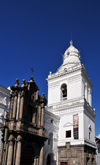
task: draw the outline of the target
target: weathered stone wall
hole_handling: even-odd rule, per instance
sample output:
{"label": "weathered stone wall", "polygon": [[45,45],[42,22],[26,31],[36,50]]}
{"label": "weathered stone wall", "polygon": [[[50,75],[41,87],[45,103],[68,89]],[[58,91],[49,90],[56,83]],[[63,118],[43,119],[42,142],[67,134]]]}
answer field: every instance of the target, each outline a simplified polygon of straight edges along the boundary
{"label": "weathered stone wall", "polygon": [[68,164],[69,165],[96,165],[95,153],[95,149],[92,148],[88,146],[89,147],[82,145],[70,146],[70,143],[66,143],[66,146],[60,147],[58,147],[58,165],[60,165],[62,161],[63,162],[67,162]]}

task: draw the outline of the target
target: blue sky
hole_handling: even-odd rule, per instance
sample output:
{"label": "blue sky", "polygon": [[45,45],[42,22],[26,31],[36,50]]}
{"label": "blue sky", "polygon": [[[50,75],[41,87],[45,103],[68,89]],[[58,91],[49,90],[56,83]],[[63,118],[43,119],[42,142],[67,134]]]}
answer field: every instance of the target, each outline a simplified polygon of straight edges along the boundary
{"label": "blue sky", "polygon": [[73,45],[80,51],[81,55],[81,60],[87,69],[87,72],[94,86],[92,90],[93,106],[96,110],[96,137],[100,132],[99,126],[100,124],[100,103],[99,105],[100,97],[100,72],[100,34],[100,1],[98,0],[95,1],[93,0],[46,0],[1,0],[0,3],[0,66],[0,84],[6,87],[14,85],[15,79],[19,78],[20,86],[23,78],[25,78],[27,82],[30,79],[31,73],[30,69],[32,66],[35,71],[33,74],[36,82],[40,90],[39,93],[41,94],[44,92],[47,98],[47,84],[46,79],[50,71],[55,72],[59,67],[62,63],[62,55],[69,46],[69,42],[71,39],[71,33],[72,35]]}

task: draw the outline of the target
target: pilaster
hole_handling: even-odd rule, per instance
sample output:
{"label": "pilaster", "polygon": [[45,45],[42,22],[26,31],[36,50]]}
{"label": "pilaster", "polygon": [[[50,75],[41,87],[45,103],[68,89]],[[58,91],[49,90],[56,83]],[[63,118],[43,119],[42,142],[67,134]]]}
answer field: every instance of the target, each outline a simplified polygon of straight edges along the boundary
{"label": "pilaster", "polygon": [[21,157],[21,146],[22,136],[20,135],[18,135],[17,140],[17,142],[18,140],[17,145],[16,158],[15,165],[20,165]]}

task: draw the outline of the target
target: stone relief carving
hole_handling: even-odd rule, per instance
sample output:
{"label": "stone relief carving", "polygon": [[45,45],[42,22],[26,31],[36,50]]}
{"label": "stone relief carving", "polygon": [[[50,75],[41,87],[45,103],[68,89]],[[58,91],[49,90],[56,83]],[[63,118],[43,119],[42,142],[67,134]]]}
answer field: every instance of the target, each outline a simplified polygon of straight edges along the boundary
{"label": "stone relief carving", "polygon": [[7,98],[5,96],[4,98],[0,97],[0,103],[6,106],[7,106]]}
{"label": "stone relief carving", "polygon": [[3,125],[3,115],[4,114],[0,113],[0,126]]}
{"label": "stone relief carving", "polygon": [[73,124],[69,122],[66,123],[66,125],[65,123],[63,127],[66,127],[73,126]]}

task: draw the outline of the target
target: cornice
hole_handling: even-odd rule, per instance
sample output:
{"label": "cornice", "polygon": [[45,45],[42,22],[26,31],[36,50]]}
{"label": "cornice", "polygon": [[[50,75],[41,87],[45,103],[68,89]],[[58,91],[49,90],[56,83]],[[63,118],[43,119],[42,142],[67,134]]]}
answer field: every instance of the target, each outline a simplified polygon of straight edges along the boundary
{"label": "cornice", "polygon": [[79,108],[75,108],[63,109],[61,111],[61,109],[57,111],[57,110],[52,113],[54,113],[59,116],[62,117],[60,116],[65,116],[67,114],[71,115],[76,114],[82,113],[83,111],[83,107],[77,107]]}
{"label": "cornice", "polygon": [[48,76],[47,80],[46,78],[47,81],[53,79],[63,76],[67,74],[69,74],[82,69],[82,65],[78,65],[76,68],[75,66],[69,69],[59,73],[57,72],[53,74],[50,75],[52,76]]}
{"label": "cornice", "polygon": [[[77,71],[81,70],[84,75],[89,83],[90,83],[91,87],[94,85],[92,83],[86,72],[86,69],[84,65],[83,64],[79,64],[79,65],[72,67],[67,70],[63,70],[63,71],[59,73],[60,72],[53,73],[55,74],[48,75],[48,78],[46,79],[47,81],[50,80],[60,77],[61,77],[68,74],[73,73]],[[62,64],[61,67],[63,66]]]}
{"label": "cornice", "polygon": [[93,87],[93,85],[91,81],[86,72],[86,69],[82,63],[82,72],[89,83],[90,83],[91,87]]}
{"label": "cornice", "polygon": [[56,125],[52,124],[52,125],[49,123],[45,122],[44,125],[44,127],[48,127],[48,128],[53,130],[54,132],[55,130],[56,128],[56,131],[59,130],[59,125]]}
{"label": "cornice", "polygon": [[50,108],[49,107],[45,107],[44,114],[48,116],[48,117],[52,119],[53,118],[57,120],[61,120],[59,119],[61,118],[51,112],[47,110]]}
{"label": "cornice", "polygon": [[89,104],[84,97],[84,96],[76,99],[66,100],[68,101],[63,101],[50,107],[48,107],[48,111],[49,111],[59,116],[62,115],[64,115],[68,113],[70,114],[77,113],[82,113],[82,112],[89,116],[90,119],[91,117],[91,119],[94,123],[95,113],[95,112]]}
{"label": "cornice", "polygon": [[10,90],[9,90],[1,85],[0,86],[0,93],[1,93],[9,97],[10,97]]}
{"label": "cornice", "polygon": [[79,104],[84,103],[84,94],[82,97],[78,97],[73,99],[63,100],[57,103],[55,103],[48,107],[48,110],[51,109],[49,110],[53,109],[57,109],[61,107],[69,107],[73,106],[71,107],[75,106],[75,104],[79,106]]}
{"label": "cornice", "polygon": [[92,145],[95,149],[96,147],[96,143],[89,140],[85,138],[84,140],[85,144],[89,143],[87,144],[91,146]]}
{"label": "cornice", "polygon": [[90,115],[90,113],[93,117],[94,119],[96,117],[95,112],[95,111],[89,104],[86,100],[85,98],[84,107],[85,108],[86,108],[85,114],[86,113],[87,114],[87,110],[89,114],[88,115]]}

